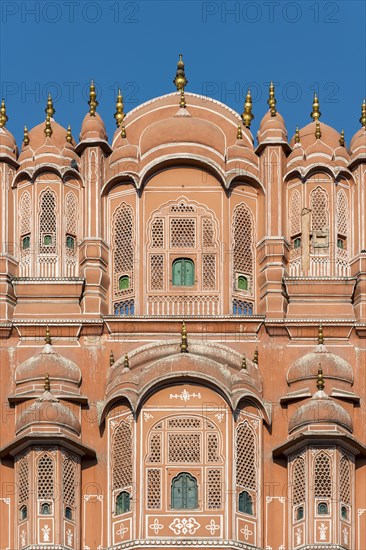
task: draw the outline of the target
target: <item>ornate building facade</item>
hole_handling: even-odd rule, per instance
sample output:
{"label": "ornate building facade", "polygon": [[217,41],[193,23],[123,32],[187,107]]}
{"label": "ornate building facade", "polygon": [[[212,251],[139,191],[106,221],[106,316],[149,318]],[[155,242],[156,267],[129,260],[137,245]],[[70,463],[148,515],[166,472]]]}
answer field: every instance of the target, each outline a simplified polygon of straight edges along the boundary
{"label": "ornate building facade", "polygon": [[220,102],[184,91],[187,83],[181,58],[174,81],[178,91],[146,102],[125,115],[122,96],[118,93],[115,117],[118,129],[109,143],[93,86],[78,142],[55,121],[52,99],[48,99],[45,122],[25,133],[20,151],[6,126],[7,116],[4,101],[0,113],[0,209],[1,213],[0,326],[1,343],[0,542],[1,550],[96,550],[138,548],[341,549],[366,549],[366,102],[362,103],[361,127],[347,147],[344,136],[320,121],[319,99],[314,97],[311,122],[288,139],[284,120],[277,110],[273,84],[269,93],[269,109],[261,121],[256,144],[249,128],[253,117],[250,91],[241,116]]}

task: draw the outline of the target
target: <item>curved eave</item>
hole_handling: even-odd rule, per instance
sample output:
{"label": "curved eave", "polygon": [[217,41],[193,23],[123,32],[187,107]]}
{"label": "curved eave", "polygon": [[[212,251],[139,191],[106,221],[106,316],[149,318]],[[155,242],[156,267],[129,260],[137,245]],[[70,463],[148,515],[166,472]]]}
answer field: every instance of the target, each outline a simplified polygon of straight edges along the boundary
{"label": "curved eave", "polygon": [[82,187],[84,187],[84,183],[81,174],[76,170],[68,166],[62,167],[52,164],[43,163],[34,167],[30,166],[22,168],[17,173],[14,179],[13,184],[13,188],[16,188],[19,180],[24,179],[25,176],[31,183],[35,182],[37,177],[43,173],[50,172],[56,175],[63,181],[67,176],[71,176],[79,181]]}
{"label": "curved eave", "polygon": [[19,162],[14,157],[17,155],[12,156],[11,154],[2,154],[4,153],[0,154],[0,162],[5,162],[9,164],[14,168],[17,169],[19,166]]}
{"label": "curved eave", "polygon": [[354,156],[351,160],[349,164],[349,169],[352,170],[362,163],[366,163],[366,155],[365,153],[361,153],[359,154]]}
{"label": "curved eave", "polygon": [[341,175],[345,175],[349,178],[352,177],[352,173],[346,168],[339,168],[339,166],[332,166],[328,164],[324,163],[318,163],[307,166],[299,166],[298,164],[286,172],[284,176],[284,181],[295,175],[299,175],[301,179],[305,180],[312,175],[320,172],[324,172],[329,175],[335,179]]}
{"label": "curved eave", "polygon": [[[229,406],[233,414],[239,402],[243,399],[247,399],[255,404],[261,412],[263,418],[269,426],[271,422],[269,407],[262,400],[252,384],[246,384],[243,379],[242,387],[232,390],[228,387],[224,387],[215,377],[206,374],[194,373],[186,371],[177,371],[166,374],[163,379],[155,379],[148,382],[139,388],[136,385],[135,388],[128,387],[124,390],[121,388],[109,395],[103,405],[100,415],[99,426],[103,423],[112,405],[122,399],[126,399],[129,403],[133,414],[137,416],[146,400],[156,392],[178,383],[191,383],[210,388],[221,396]],[[126,379],[126,386],[130,384]]]}
{"label": "curved eave", "polygon": [[108,142],[105,140],[95,138],[91,138],[80,141],[75,148],[75,152],[79,155],[88,147],[100,147],[103,151],[104,153],[108,154],[108,155],[112,153],[112,149]]}
{"label": "curved eave", "polygon": [[85,456],[89,458],[96,458],[96,454],[95,450],[85,445],[79,440],[71,436],[66,436],[62,434],[52,435],[43,432],[39,433],[34,432],[32,433],[18,436],[9,444],[0,449],[0,459],[11,458],[29,446],[38,445],[61,445],[82,457]]}
{"label": "curved eave", "polygon": [[283,444],[273,449],[272,454],[273,458],[287,458],[289,454],[291,454],[306,446],[319,444],[323,446],[327,444],[333,445],[339,445],[352,453],[361,457],[366,457],[366,446],[353,436],[350,434],[334,430],[327,431],[323,431],[300,433],[296,434]]}
{"label": "curved eave", "polygon": [[287,141],[279,139],[266,139],[258,145],[254,152],[259,156],[267,146],[278,146],[282,147],[286,156],[287,156],[292,152],[292,148],[290,146]]}

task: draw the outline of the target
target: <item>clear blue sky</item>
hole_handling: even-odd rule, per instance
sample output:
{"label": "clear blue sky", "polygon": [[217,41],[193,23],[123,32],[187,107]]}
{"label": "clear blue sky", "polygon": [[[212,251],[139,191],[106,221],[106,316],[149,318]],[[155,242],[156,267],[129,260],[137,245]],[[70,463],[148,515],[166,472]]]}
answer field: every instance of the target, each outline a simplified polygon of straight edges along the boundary
{"label": "clear blue sky", "polygon": [[280,0],[236,1],[206,1],[42,0],[2,0],[0,7],[1,24],[0,93],[6,98],[9,121],[7,126],[20,142],[24,123],[30,128],[43,121],[48,90],[54,95],[57,121],[65,126],[70,122],[76,138],[79,134],[81,122],[87,110],[87,89],[91,78],[95,79],[98,91],[99,112],[105,121],[109,137],[114,133],[115,96],[119,82],[124,95],[126,111],[149,99],[172,91],[178,53],[183,52],[189,82],[187,90],[219,99],[241,113],[247,85],[252,89],[255,119],[252,128],[254,135],[267,108],[268,83],[272,78],[276,83],[277,108],[284,117],[290,137],[297,123],[301,127],[308,123],[314,89],[319,93],[323,121],[346,133],[346,142],[359,128],[361,103],[366,93],[365,31],[366,27],[365,1],[284,1]]}

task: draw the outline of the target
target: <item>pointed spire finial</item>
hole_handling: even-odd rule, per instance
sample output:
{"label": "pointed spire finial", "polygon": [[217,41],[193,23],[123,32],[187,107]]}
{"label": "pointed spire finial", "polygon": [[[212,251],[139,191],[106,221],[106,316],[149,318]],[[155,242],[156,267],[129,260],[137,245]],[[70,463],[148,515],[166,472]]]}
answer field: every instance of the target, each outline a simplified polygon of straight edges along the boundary
{"label": "pointed spire finial", "polygon": [[317,377],[317,381],[316,383],[318,391],[323,391],[325,386],[324,382],[323,373],[320,362],[319,364],[318,374]]}
{"label": "pointed spire finial", "polygon": [[323,329],[322,323],[319,324],[318,333],[318,344],[324,344],[324,340]]}
{"label": "pointed spire finial", "polygon": [[244,353],[242,357],[241,370],[247,370],[247,363],[246,356]]}
{"label": "pointed spire finial", "polygon": [[122,123],[121,128],[121,136],[123,139],[126,138],[126,130],[124,125]]}
{"label": "pointed spire finial", "polygon": [[47,137],[51,137],[53,132],[51,125],[51,120],[49,116],[46,117],[45,126],[44,132],[46,136]]}
{"label": "pointed spire finial", "polygon": [[50,384],[49,373],[46,373],[45,377],[44,390],[49,392],[50,390]]}
{"label": "pointed spire finial", "polygon": [[359,120],[361,124],[365,129],[366,127],[366,99],[364,99],[362,104],[361,115],[361,116]]}
{"label": "pointed spire finial", "polygon": [[271,81],[269,87],[269,98],[267,102],[269,106],[271,115],[272,117],[276,116],[277,111],[276,108],[276,103],[274,85],[273,81]]}
{"label": "pointed spire finial", "polygon": [[258,361],[259,355],[258,348],[257,346],[254,353],[253,362],[254,363],[258,365]]}
{"label": "pointed spire finial", "polygon": [[124,369],[128,369],[128,370],[130,369],[129,362],[128,354],[125,354],[124,361]]}
{"label": "pointed spire finial", "polygon": [[316,92],[314,92],[313,106],[313,110],[310,115],[313,120],[314,121],[318,121],[321,115],[321,113],[319,109],[320,106],[318,98]]}
{"label": "pointed spire finial", "polygon": [[52,345],[50,344],[52,344],[50,332],[48,325],[47,324],[46,330],[46,334],[44,339],[46,344]]}
{"label": "pointed spire finial", "polygon": [[115,361],[113,352],[111,349],[109,357],[109,361],[110,367],[113,366],[113,365]]}
{"label": "pointed spire finial", "polygon": [[5,99],[2,99],[0,110],[0,126],[1,128],[6,126],[6,122],[8,121],[8,117],[6,113]]}
{"label": "pointed spire finial", "polygon": [[88,102],[89,106],[89,112],[90,116],[95,116],[96,110],[97,107],[99,103],[96,99],[97,96],[94,83],[94,80],[92,80],[90,85],[89,100]]}
{"label": "pointed spire finial", "polygon": [[245,126],[249,128],[251,124],[251,122],[254,118],[254,116],[252,113],[252,99],[250,89],[248,89],[244,105],[244,110],[241,116],[243,120]]}
{"label": "pointed spire finial", "polygon": [[240,122],[237,127],[237,140],[241,140],[242,138],[242,130]]}
{"label": "pointed spire finial", "polygon": [[67,143],[72,143],[72,135],[71,130],[71,126],[69,123],[67,130],[66,139]]}
{"label": "pointed spire finial", "polygon": [[320,139],[322,135],[321,131],[320,124],[319,120],[316,121],[316,126],[315,135],[316,139]]}
{"label": "pointed spire finial", "polygon": [[188,81],[185,76],[184,63],[182,58],[182,54],[179,54],[179,60],[177,64],[177,69],[175,78],[172,83],[176,86],[177,91],[183,90],[188,83]]}
{"label": "pointed spire finial", "polygon": [[180,345],[181,353],[187,353],[188,351],[188,346],[187,333],[185,321],[183,320],[182,324],[181,335],[181,343]]}
{"label": "pointed spire finial", "polygon": [[121,125],[123,120],[125,116],[124,110],[124,106],[123,97],[121,93],[121,90],[119,88],[116,103],[116,112],[114,115],[114,119],[115,117],[117,127]]}
{"label": "pointed spire finial", "polygon": [[24,130],[23,139],[24,146],[28,146],[30,142],[29,134],[28,133],[27,126],[24,126]]}
{"label": "pointed spire finial", "polygon": [[179,104],[180,108],[186,108],[186,104],[184,88],[183,87],[180,91],[180,100]]}
{"label": "pointed spire finial", "polygon": [[53,101],[50,93],[48,96],[48,97],[46,109],[45,108],[46,117],[53,118],[54,113],[56,112],[53,105]]}
{"label": "pointed spire finial", "polygon": [[345,135],[344,130],[343,128],[340,135],[339,144],[340,142],[340,146],[344,147],[345,145]]}
{"label": "pointed spire finial", "polygon": [[295,134],[295,138],[294,139],[295,143],[300,143],[300,137],[299,128],[300,127],[296,126]]}

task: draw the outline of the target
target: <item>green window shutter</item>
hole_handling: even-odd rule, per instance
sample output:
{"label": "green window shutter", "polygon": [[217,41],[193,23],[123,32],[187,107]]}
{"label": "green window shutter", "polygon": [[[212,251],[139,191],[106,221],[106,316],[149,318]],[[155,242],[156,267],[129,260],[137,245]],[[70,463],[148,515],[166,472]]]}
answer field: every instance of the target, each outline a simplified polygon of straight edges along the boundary
{"label": "green window shutter", "polygon": [[196,509],[198,506],[198,490],[197,481],[194,477],[187,473],[182,473],[177,476],[172,482],[171,509]]}
{"label": "green window shutter", "polygon": [[173,264],[172,282],[174,286],[181,286],[182,284],[182,260],[175,260]]}
{"label": "green window shutter", "polygon": [[239,276],[238,279],[238,289],[241,290],[248,290],[248,281],[246,277],[244,276]]}
{"label": "green window shutter", "polygon": [[194,262],[190,259],[186,258],[176,259],[173,263],[172,276],[172,284],[175,286],[194,286]]}
{"label": "green window shutter", "polygon": [[253,508],[252,499],[248,492],[246,491],[242,491],[239,495],[239,504],[238,502],[239,511],[250,515],[253,515]]}
{"label": "green window shutter", "polygon": [[119,290],[124,290],[129,288],[130,286],[130,277],[126,275],[119,277]]}
{"label": "green window shutter", "polygon": [[115,511],[116,515],[117,515],[130,511],[130,494],[125,491],[121,491],[123,492],[119,493],[116,499],[116,509]]}

